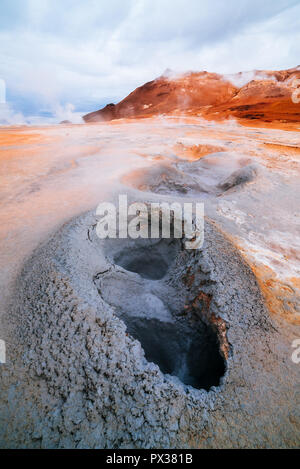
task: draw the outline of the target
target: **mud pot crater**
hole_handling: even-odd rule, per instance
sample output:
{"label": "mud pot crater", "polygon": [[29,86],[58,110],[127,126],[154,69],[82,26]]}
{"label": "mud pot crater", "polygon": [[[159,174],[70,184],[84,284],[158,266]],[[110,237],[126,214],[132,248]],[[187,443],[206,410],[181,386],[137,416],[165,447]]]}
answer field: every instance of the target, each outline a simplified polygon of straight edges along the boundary
{"label": "mud pot crater", "polygon": [[[178,377],[181,382],[199,389],[203,388],[207,390],[212,386],[218,386],[225,371],[225,358],[220,347],[218,333],[209,322],[201,319],[201,307],[191,315],[192,307],[188,305],[192,295],[181,281],[180,290],[172,281],[176,260],[184,249],[182,241],[177,239],[160,239],[156,240],[140,239],[138,240],[106,240],[104,251],[116,268],[112,271],[96,276],[95,283],[102,298],[114,308],[116,313],[126,324],[128,333],[140,342],[147,360],[158,365],[162,373]],[[123,293],[116,296],[114,289],[116,283]],[[126,271],[136,273],[136,276],[128,275]],[[118,270],[119,265],[125,270]]]}
{"label": "mud pot crater", "polygon": [[[3,447],[72,448],[180,448],[297,446],[296,433],[281,398],[291,393],[291,383],[297,381],[288,367],[278,356],[287,347],[266,310],[259,287],[252,272],[232,244],[209,219],[205,224],[205,241],[202,250],[184,250],[182,240],[98,240],[95,229],[95,214],[91,212],[68,223],[46,243],[38,248],[24,266],[16,285],[13,304],[8,314],[13,336],[8,353],[8,367],[1,369],[0,442]],[[274,406],[279,409],[280,426],[275,426]]]}

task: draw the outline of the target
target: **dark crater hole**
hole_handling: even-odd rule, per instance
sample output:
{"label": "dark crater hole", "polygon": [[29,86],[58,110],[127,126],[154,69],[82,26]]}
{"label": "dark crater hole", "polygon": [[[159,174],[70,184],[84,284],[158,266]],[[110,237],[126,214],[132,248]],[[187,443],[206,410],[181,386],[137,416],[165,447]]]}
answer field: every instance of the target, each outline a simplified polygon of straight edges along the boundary
{"label": "dark crater hole", "polygon": [[123,250],[114,256],[114,262],[118,265],[129,271],[137,273],[145,279],[156,280],[162,279],[166,274],[176,255],[178,247],[178,242],[166,240],[161,240],[153,244],[147,244],[143,246],[130,248]]}
{"label": "dark crater hole", "polygon": [[164,260],[159,253],[151,252],[147,249],[142,248],[131,252],[131,254],[126,253],[119,257],[115,259],[117,264],[129,271],[137,273],[143,278],[155,280],[160,279],[164,277],[168,269],[168,264]]}
{"label": "dark crater hole", "polygon": [[[145,279],[144,284],[134,283],[135,279],[119,271],[107,274],[98,286],[102,298],[115,308],[115,313],[126,323],[128,333],[141,344],[148,362],[152,362],[159,366],[162,373],[175,376],[183,383],[198,389],[208,390],[213,386],[218,386],[226,368],[225,361],[221,352],[218,336],[214,329],[199,317],[195,318],[175,313],[180,311],[186,303],[186,293],[184,285],[176,286],[172,279],[177,277],[176,269],[181,268],[180,262],[186,262],[182,256],[177,256],[182,252],[181,239],[139,240],[115,240],[106,244],[106,251],[114,263],[128,271],[135,272]],[[117,281],[118,291],[114,293],[113,284]],[[152,280],[161,280],[153,284]],[[179,274],[182,277],[184,270]]]}
{"label": "dark crater hole", "polygon": [[189,385],[195,388],[208,390],[213,386],[219,386],[221,377],[225,374],[225,363],[219,349],[219,343],[216,333],[208,326],[201,322],[196,331],[192,330],[190,326],[177,322],[171,323],[165,322],[155,319],[149,319],[133,317],[124,317],[122,314],[122,318],[126,324],[128,332],[136,339],[140,342],[144,350],[146,359],[150,362],[157,364],[163,373],[177,376],[184,384]]}

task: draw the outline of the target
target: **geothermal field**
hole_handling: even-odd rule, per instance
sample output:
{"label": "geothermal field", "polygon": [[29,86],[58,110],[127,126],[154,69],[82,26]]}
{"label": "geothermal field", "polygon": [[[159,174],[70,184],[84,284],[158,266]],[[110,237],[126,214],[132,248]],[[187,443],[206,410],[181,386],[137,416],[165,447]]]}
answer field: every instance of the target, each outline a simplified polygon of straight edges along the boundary
{"label": "geothermal field", "polygon": [[[43,126],[0,126],[0,299],[0,339],[5,345],[5,363],[0,364],[0,447],[9,448],[294,448],[299,446],[300,426],[299,401],[300,293],[299,181],[300,173],[300,67],[282,71],[253,72],[245,85],[243,73],[227,77],[205,72],[173,76],[171,72],[140,87],[119,103],[83,116],[84,123]],[[184,231],[181,237],[99,239],[96,228],[99,217],[95,209],[102,202],[118,203],[119,195],[127,196],[128,203],[204,203],[204,242],[199,249],[186,249]]]}

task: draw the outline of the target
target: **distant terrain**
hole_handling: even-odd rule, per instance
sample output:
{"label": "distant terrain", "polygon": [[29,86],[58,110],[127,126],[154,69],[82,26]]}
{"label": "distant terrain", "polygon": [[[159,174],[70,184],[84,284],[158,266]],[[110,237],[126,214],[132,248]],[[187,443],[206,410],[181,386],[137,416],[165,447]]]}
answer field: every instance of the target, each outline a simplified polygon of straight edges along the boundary
{"label": "distant terrain", "polygon": [[114,119],[140,117],[147,117],[165,114],[200,116],[210,119],[217,120],[232,117],[245,120],[256,120],[266,122],[278,122],[291,123],[300,121],[300,111],[298,103],[292,101],[292,97],[296,87],[300,85],[296,80],[300,80],[300,66],[286,70],[242,72],[230,75],[223,75],[202,71],[176,75],[168,71],[162,76],[139,87],[117,104],[110,103],[102,109],[83,116],[85,122],[109,121]]}

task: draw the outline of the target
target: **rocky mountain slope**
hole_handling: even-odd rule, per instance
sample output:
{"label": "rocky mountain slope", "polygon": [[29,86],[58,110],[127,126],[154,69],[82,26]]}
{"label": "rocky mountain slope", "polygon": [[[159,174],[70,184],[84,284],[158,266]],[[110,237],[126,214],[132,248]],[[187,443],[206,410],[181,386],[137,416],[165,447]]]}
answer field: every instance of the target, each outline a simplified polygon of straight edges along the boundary
{"label": "rocky mountain slope", "polygon": [[117,104],[109,104],[102,109],[88,114],[82,118],[87,122],[109,121],[115,119],[137,117],[147,117],[165,114],[179,114],[203,116],[208,119],[220,120],[231,117],[269,122],[279,121],[284,122],[300,122],[300,109],[299,102],[294,102],[300,100],[300,66],[288,70],[276,71],[256,71],[224,76],[216,73],[200,72],[192,72],[180,75],[168,73],[139,87]]}

